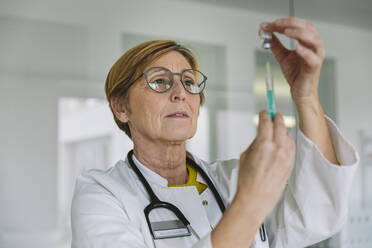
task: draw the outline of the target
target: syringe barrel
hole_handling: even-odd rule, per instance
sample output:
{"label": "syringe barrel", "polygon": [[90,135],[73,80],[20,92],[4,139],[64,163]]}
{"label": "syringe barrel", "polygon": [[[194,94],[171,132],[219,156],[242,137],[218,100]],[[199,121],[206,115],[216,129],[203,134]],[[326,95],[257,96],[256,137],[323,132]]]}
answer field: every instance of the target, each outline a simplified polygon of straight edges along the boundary
{"label": "syringe barrel", "polygon": [[273,77],[271,73],[267,73],[265,76],[265,78],[266,86],[267,90],[273,90]]}
{"label": "syringe barrel", "polygon": [[266,83],[267,95],[267,110],[269,114],[271,119],[274,120],[274,118],[276,111],[275,97],[273,83],[273,77],[271,73],[267,73],[265,78]]}

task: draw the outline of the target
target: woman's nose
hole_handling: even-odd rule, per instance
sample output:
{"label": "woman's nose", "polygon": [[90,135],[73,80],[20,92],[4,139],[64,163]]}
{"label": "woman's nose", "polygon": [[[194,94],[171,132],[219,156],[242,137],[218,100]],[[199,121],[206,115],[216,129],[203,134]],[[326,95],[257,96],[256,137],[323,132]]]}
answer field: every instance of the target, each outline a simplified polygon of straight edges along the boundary
{"label": "woman's nose", "polygon": [[174,81],[173,86],[171,90],[171,98],[173,101],[180,100],[184,100],[186,97],[186,92],[185,88],[184,88],[179,75],[174,75]]}

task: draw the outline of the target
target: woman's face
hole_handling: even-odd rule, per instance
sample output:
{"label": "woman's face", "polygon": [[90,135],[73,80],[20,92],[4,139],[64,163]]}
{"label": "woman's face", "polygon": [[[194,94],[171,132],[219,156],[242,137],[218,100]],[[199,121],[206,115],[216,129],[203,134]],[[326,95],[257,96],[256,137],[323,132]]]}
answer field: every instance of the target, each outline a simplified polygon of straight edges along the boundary
{"label": "woman's face", "polygon": [[[127,115],[132,138],[134,141],[139,138],[169,142],[182,142],[194,136],[197,126],[197,120],[199,112],[200,102],[200,94],[193,95],[187,92],[181,83],[179,75],[174,75],[174,82],[171,89],[163,93],[156,92],[149,87],[146,82],[144,76],[139,79],[129,90],[129,107],[131,111]],[[191,69],[190,65],[183,55],[175,51],[173,51],[164,55],[146,68],[145,71],[151,67],[164,67],[173,72],[180,73],[186,69]]]}

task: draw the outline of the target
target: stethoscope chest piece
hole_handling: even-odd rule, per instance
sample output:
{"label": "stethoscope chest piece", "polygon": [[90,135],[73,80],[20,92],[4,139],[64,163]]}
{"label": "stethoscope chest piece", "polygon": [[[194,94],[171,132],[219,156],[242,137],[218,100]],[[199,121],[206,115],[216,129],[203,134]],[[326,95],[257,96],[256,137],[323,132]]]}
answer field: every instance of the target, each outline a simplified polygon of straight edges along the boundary
{"label": "stethoscope chest piece", "polygon": [[191,234],[188,228],[179,220],[167,220],[169,221],[164,221],[150,222],[149,228],[150,227],[153,238],[154,239],[163,239],[174,238],[190,236]]}
{"label": "stethoscope chest piece", "polygon": [[[145,217],[151,233],[154,240],[159,239],[165,239],[182,237],[191,236],[190,228],[191,226],[189,222],[180,210],[174,205],[168,202],[161,201],[155,196],[154,200],[150,202],[150,203],[144,210]],[[156,210],[164,212],[165,211],[171,213],[172,216],[167,220],[151,220],[150,219],[151,214],[155,214]]]}

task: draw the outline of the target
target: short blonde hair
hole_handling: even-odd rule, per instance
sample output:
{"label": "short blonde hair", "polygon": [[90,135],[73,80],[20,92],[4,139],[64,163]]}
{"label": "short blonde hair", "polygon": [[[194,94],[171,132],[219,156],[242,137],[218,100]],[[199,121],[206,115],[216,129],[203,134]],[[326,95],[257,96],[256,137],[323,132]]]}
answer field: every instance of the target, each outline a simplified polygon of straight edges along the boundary
{"label": "short blonde hair", "polygon": [[[198,64],[196,59],[192,52],[187,48],[171,40],[152,40],[139,44],[125,52],[115,63],[111,68],[106,78],[105,89],[106,97],[108,101],[116,123],[120,129],[126,133],[131,139],[131,133],[127,122],[121,122],[116,116],[111,101],[112,99],[121,101],[128,107],[129,98],[128,91],[129,87],[133,84],[133,80],[139,77],[144,71],[144,69],[163,55],[172,51],[176,51],[183,55],[190,65],[193,70],[198,70]],[[200,94],[200,100],[201,106],[204,102],[204,95],[202,91]]]}

